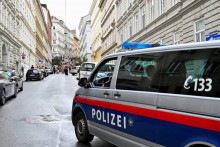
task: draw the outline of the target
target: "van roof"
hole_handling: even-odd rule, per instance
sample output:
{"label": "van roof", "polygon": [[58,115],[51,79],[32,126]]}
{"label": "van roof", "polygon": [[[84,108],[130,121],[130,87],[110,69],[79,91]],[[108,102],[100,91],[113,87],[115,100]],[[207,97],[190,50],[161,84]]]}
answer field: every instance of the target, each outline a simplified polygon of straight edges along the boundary
{"label": "van roof", "polygon": [[87,63],[91,63],[98,64],[98,62],[84,62],[81,64]]}
{"label": "van roof", "polygon": [[158,47],[142,49],[131,50],[129,51],[120,52],[112,54],[109,55],[104,57],[103,59],[106,58],[113,56],[127,55],[139,53],[146,52],[146,53],[155,52],[165,51],[176,50],[185,50],[198,48],[202,49],[211,48],[220,48],[220,40],[214,40],[216,41],[203,42],[191,43],[176,45],[171,45]]}

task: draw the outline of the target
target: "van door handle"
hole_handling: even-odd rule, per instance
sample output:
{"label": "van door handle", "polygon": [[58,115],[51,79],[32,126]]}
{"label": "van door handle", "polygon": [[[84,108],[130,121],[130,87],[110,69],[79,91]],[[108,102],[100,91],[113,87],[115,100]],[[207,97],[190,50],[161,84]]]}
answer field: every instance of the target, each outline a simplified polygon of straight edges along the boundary
{"label": "van door handle", "polygon": [[109,94],[106,90],[106,92],[104,92],[104,96],[106,97],[110,95]]}
{"label": "van door handle", "polygon": [[115,99],[118,99],[121,95],[119,93],[115,93],[117,94],[114,94]]}

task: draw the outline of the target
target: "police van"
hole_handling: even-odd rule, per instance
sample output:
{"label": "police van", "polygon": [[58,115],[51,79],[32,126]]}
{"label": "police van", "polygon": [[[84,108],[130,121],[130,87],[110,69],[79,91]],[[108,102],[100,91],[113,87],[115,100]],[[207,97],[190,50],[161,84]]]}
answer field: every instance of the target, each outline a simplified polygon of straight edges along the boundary
{"label": "police van", "polygon": [[[88,78],[81,78],[78,84],[80,87],[77,91],[73,100],[72,115],[72,122],[75,127],[75,133],[77,138],[80,142],[87,143],[91,141],[96,136],[113,144],[118,146],[127,147],[146,146],[155,147],[165,146],[172,147],[220,147],[220,41],[214,41],[212,42],[195,43],[180,45],[176,45],[147,48],[154,46],[150,44],[130,43],[124,43],[122,48],[142,48],[137,50],[121,52],[104,57],[99,63]],[[104,74],[103,67],[107,64],[115,64],[112,74]],[[110,86],[104,86],[108,81]],[[100,73],[105,76],[100,78]]]}

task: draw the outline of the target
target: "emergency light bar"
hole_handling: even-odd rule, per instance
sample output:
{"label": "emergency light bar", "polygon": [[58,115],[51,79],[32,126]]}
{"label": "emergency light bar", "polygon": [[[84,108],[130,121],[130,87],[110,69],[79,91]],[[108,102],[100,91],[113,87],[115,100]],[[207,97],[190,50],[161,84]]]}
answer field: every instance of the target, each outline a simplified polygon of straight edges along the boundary
{"label": "emergency light bar", "polygon": [[155,47],[164,46],[168,46],[166,45],[161,44],[155,43],[157,44],[144,43],[130,42],[124,42],[122,45],[122,49],[143,49]]}

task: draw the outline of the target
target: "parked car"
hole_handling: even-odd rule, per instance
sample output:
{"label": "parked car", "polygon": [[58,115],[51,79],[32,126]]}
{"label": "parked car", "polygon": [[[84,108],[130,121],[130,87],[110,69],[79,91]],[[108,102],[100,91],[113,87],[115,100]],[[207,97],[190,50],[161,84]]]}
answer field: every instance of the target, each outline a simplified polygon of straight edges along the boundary
{"label": "parked car", "polygon": [[79,69],[80,69],[80,66],[76,66],[72,68],[70,72],[72,75],[76,75],[77,74]]}
{"label": "parked car", "polygon": [[3,71],[0,71],[0,105],[4,105],[6,101],[6,99],[10,98],[11,97],[17,97],[17,89],[16,82],[11,78]]}
{"label": "parked car", "polygon": [[52,69],[45,69],[47,73],[47,75],[49,75],[53,73]]}
{"label": "parked car", "polygon": [[42,68],[39,70],[43,73],[44,77],[47,77],[48,75],[47,71],[45,71],[47,70]]}
{"label": "parked car", "polygon": [[34,79],[40,80],[44,79],[44,76],[42,72],[38,69],[29,69],[26,74],[26,81]]}
{"label": "parked car", "polygon": [[8,76],[14,80],[16,82],[17,90],[23,91],[23,82],[22,77],[24,76],[22,76],[17,72],[19,71],[13,70],[1,70],[8,74]]}
{"label": "parked car", "polygon": [[53,74],[53,72],[51,68],[52,67],[45,67],[46,71],[48,75],[51,74]]}

